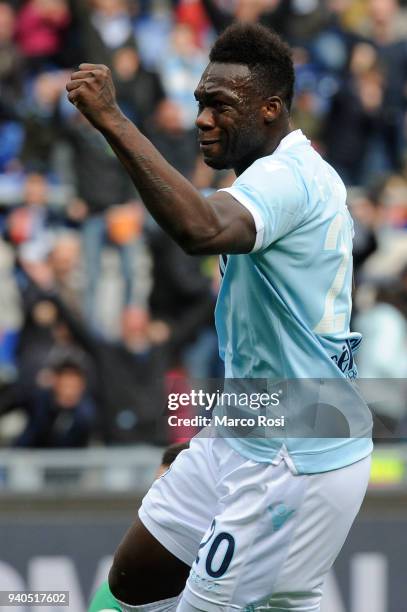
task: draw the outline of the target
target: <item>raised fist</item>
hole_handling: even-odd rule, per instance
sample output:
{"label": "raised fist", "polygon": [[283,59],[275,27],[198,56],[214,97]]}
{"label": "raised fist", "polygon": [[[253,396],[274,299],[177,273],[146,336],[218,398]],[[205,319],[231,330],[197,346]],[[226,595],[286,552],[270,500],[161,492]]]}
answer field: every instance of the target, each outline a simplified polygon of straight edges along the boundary
{"label": "raised fist", "polygon": [[97,128],[103,128],[106,124],[115,114],[120,113],[116,100],[116,96],[110,69],[106,66],[101,64],[92,64],[84,63],[79,66],[79,70],[72,73],[69,81],[66,86],[69,101],[76,106],[81,113]]}

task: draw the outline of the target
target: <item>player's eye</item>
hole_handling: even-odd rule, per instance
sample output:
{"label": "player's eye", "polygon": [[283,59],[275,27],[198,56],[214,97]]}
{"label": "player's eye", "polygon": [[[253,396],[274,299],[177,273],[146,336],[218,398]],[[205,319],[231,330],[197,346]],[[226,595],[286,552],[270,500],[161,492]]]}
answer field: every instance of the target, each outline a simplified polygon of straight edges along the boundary
{"label": "player's eye", "polygon": [[217,112],[222,113],[228,110],[229,108],[229,106],[223,102],[221,101],[214,101],[212,104],[213,107]]}

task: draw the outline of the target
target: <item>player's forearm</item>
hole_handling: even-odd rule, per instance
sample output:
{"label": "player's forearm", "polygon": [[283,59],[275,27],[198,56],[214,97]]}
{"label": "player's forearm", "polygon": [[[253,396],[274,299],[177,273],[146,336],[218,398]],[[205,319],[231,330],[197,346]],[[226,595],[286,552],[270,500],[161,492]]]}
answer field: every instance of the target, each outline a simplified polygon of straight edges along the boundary
{"label": "player's forearm", "polygon": [[212,206],[184,177],[169,164],[152,144],[123,114],[118,112],[113,115],[99,128],[123,164],[138,190],[147,208],[159,224],[187,251],[195,252],[199,244],[204,244],[220,231],[219,222]]}

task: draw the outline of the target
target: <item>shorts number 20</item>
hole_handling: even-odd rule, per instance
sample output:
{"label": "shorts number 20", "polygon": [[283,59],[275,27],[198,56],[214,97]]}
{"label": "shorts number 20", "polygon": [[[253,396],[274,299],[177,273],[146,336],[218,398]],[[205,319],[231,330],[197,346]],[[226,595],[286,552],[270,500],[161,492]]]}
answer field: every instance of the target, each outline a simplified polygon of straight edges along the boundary
{"label": "shorts number 20", "polygon": [[[232,560],[235,548],[235,540],[233,536],[226,532],[220,532],[214,539],[210,547],[208,552],[205,566],[207,574],[213,578],[221,578],[227,570]],[[213,569],[213,561],[219,547],[223,541],[227,541],[227,547],[222,561],[217,569]],[[201,549],[207,545],[213,537],[214,535],[216,523],[215,518],[211,525],[210,532],[208,538],[200,543],[199,549]],[[200,559],[199,554],[195,562],[198,563]]]}

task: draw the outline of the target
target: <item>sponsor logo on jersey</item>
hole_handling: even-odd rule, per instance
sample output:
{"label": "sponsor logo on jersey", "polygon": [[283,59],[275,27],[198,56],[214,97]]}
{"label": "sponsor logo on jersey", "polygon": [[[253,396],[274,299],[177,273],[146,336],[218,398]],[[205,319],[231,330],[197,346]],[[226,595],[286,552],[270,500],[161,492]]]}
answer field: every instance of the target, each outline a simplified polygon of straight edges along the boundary
{"label": "sponsor logo on jersey", "polygon": [[277,531],[282,528],[288,519],[294,514],[295,510],[289,509],[282,503],[272,504],[272,505],[268,506],[268,510],[270,511],[272,518],[273,531]]}
{"label": "sponsor logo on jersey", "polygon": [[357,372],[353,356],[354,353],[360,344],[361,342],[361,338],[351,338],[350,340],[346,340],[342,347],[341,353],[337,355],[331,356],[331,358],[340,370],[350,378],[354,378],[357,376]]}

